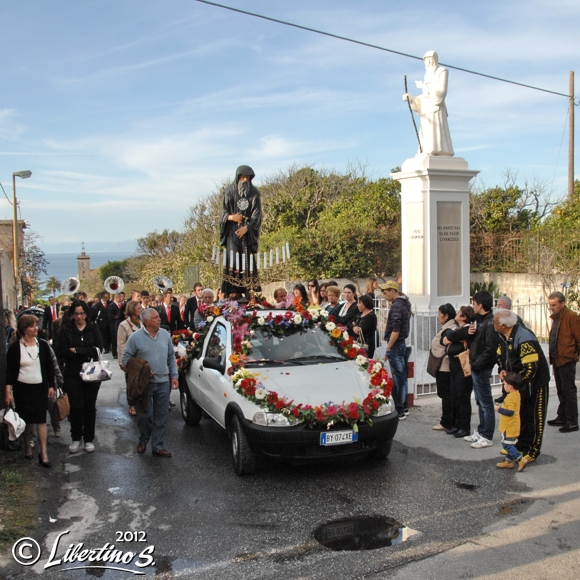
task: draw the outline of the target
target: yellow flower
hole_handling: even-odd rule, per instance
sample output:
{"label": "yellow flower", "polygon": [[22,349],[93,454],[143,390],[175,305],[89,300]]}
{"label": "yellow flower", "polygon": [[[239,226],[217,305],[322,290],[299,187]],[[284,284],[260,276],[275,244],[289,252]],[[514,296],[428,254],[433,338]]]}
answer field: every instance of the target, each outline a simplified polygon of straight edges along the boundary
{"label": "yellow flower", "polygon": [[218,307],[214,307],[213,309],[213,313],[215,316],[219,316],[221,313],[220,309]]}
{"label": "yellow flower", "polygon": [[232,364],[236,364],[240,362],[240,358],[239,355],[234,353],[230,357],[230,361]]}
{"label": "yellow flower", "polygon": [[331,331],[331,336],[336,339],[341,337],[342,333],[342,331],[338,328],[336,328]]}

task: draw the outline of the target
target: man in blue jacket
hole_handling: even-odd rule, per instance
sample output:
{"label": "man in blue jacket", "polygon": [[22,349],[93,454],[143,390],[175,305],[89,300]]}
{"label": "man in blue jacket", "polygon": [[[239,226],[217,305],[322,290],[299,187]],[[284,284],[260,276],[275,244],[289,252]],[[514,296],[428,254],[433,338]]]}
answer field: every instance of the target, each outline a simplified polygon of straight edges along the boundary
{"label": "man in blue jacket", "polygon": [[410,328],[411,306],[409,299],[399,293],[399,287],[397,281],[389,281],[379,286],[390,305],[384,338],[387,343],[386,348],[385,360],[389,361],[394,386],[392,394],[400,420],[404,420],[408,414],[407,403],[408,388],[405,338],[409,336]]}

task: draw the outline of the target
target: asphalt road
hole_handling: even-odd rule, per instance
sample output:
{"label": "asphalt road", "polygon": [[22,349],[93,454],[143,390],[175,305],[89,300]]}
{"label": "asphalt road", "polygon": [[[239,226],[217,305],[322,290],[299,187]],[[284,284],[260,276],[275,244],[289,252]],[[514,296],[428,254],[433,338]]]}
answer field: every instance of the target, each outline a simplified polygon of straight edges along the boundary
{"label": "asphalt road", "polygon": [[[414,577],[449,578],[460,577],[429,567],[437,554],[451,554],[479,538],[495,526],[502,529],[530,510],[536,499],[520,473],[495,468],[501,445],[476,452],[466,443],[430,429],[437,416],[437,405],[421,404],[400,427],[388,461],[368,460],[318,466],[295,466],[262,460],[255,475],[239,478],[233,472],[228,438],[221,428],[205,417],[197,428],[184,425],[178,405],[169,413],[165,447],[174,453],[171,459],[136,454],[137,433],[136,420],[128,416],[121,373],[116,372],[112,381],[102,386],[98,402],[96,453],[68,455],[68,423],[63,425],[63,436],[56,440],[49,429],[49,454],[58,467],[37,473],[46,502],[41,503],[39,527],[30,535],[42,546],[42,556],[34,567],[19,567],[9,554],[0,559],[0,577],[84,578],[88,575],[111,579],[132,577],[129,573],[102,569],[63,571],[74,564],[63,564],[44,570],[51,549],[59,533],[70,531],[60,539],[59,556],[71,545],[84,544],[84,548],[102,548],[107,542],[123,552],[136,552],[153,545],[155,564],[142,569],[148,577],[216,579],[269,578],[379,578],[411,572],[414,564],[428,566]],[[366,551],[332,551],[314,539],[315,528],[332,520],[363,518],[369,516],[388,516],[407,526],[409,539],[397,545]],[[140,542],[118,542],[125,532],[141,532]],[[546,451],[541,458],[544,468],[557,460]],[[119,566],[138,570],[134,563]],[[172,399],[178,404],[178,392],[173,392]]]}

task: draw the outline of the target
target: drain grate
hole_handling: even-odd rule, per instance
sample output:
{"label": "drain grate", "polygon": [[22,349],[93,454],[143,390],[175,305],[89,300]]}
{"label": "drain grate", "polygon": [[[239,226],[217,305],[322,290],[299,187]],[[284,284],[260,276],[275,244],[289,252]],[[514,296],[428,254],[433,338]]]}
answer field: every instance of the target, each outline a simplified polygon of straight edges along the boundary
{"label": "drain grate", "polygon": [[329,522],[318,527],[314,532],[314,537],[319,543],[332,550],[341,551],[349,551],[370,550],[395,545],[407,539],[409,529],[399,522],[391,518],[380,516],[365,516],[354,518],[347,518]]}

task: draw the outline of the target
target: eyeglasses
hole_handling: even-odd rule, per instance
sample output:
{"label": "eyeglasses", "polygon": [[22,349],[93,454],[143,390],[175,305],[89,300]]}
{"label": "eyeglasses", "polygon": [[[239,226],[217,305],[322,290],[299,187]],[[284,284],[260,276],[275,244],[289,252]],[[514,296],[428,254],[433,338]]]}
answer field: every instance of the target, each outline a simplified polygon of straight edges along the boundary
{"label": "eyeglasses", "polygon": [[82,312],[75,312],[74,311],[73,316],[86,316],[86,314],[83,310]]}
{"label": "eyeglasses", "polygon": [[311,288],[315,288],[316,286],[312,284],[308,284],[308,287]]}

